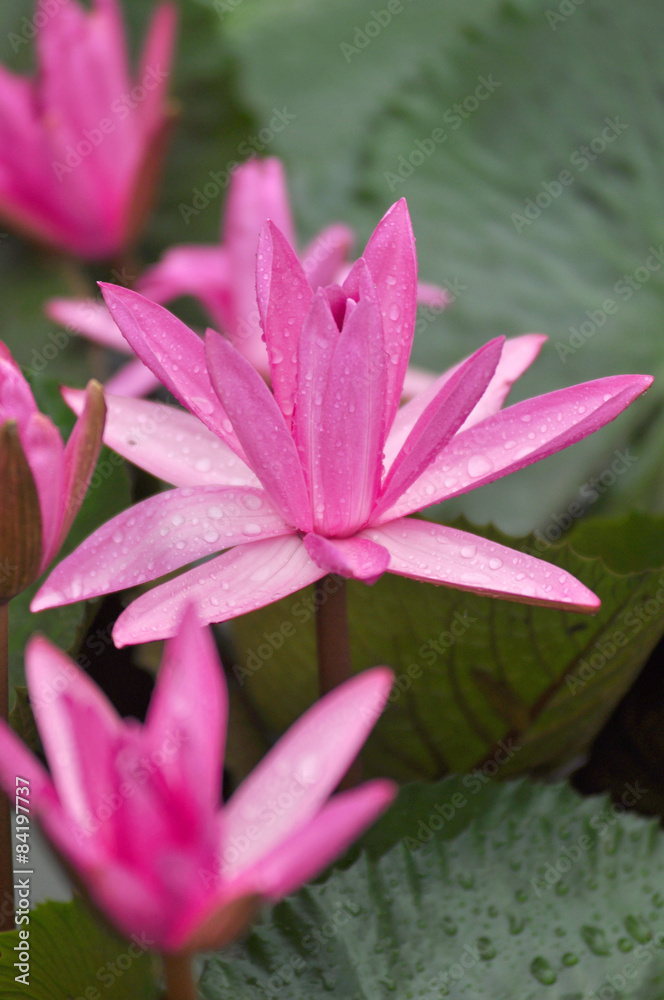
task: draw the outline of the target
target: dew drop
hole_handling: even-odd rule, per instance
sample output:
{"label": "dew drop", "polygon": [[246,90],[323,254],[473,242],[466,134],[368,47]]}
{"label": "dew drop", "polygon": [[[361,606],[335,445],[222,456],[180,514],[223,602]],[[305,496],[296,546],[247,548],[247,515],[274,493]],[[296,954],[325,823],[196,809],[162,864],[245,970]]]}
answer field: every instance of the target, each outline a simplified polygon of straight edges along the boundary
{"label": "dew drop", "polygon": [[514,935],[521,933],[525,925],[525,921],[523,917],[520,917],[513,914],[508,914],[509,932]]}
{"label": "dew drop", "polygon": [[542,956],[538,956],[530,963],[530,972],[537,981],[544,985],[552,985],[556,982],[557,977],[553,969],[547,960]]}
{"label": "dew drop", "polygon": [[124,540],[124,533],[118,530],[113,533],[112,539],[114,543],[119,544]]}
{"label": "dew drop", "polygon": [[452,936],[456,934],[458,929],[455,921],[451,918],[445,915],[442,920],[442,926],[444,931],[448,936]]}
{"label": "dew drop", "polygon": [[217,506],[212,506],[207,509],[206,513],[209,518],[214,519],[219,519],[223,518],[224,514],[223,509]]}
{"label": "dew drop", "polygon": [[176,527],[181,526],[184,522],[184,517],[180,514],[176,514],[171,517],[171,524]]}
{"label": "dew drop", "polygon": [[610,954],[610,949],[603,931],[599,928],[588,925],[581,927],[581,936],[591,952],[598,956],[606,956]]}
{"label": "dew drop", "polygon": [[496,948],[491,938],[484,936],[477,939],[476,944],[477,950],[482,960],[488,961],[494,958],[496,954]]}
{"label": "dew drop", "polygon": [[562,964],[567,967],[575,966],[579,961],[579,957],[575,954],[571,952],[565,952],[562,957]]}
{"label": "dew drop", "polygon": [[477,478],[490,472],[493,468],[493,464],[486,456],[480,455],[475,455],[469,459],[467,468],[468,470],[468,475],[472,478]]}
{"label": "dew drop", "polygon": [[503,564],[502,560],[494,557],[489,560],[489,567],[493,570],[497,570],[501,568]]}
{"label": "dew drop", "polygon": [[646,943],[652,939],[652,933],[650,928],[644,919],[639,915],[628,915],[624,921],[625,930],[639,943]]}
{"label": "dew drop", "polygon": [[255,536],[261,533],[261,529],[260,525],[254,523],[250,523],[243,526],[243,534],[250,536]]}
{"label": "dew drop", "polygon": [[212,466],[211,459],[208,457],[202,457],[195,462],[194,467],[197,471],[205,473],[205,472],[209,472]]}
{"label": "dew drop", "polygon": [[461,556],[466,559],[470,559],[474,557],[477,551],[476,546],[472,545],[468,545],[461,548],[460,553]]}

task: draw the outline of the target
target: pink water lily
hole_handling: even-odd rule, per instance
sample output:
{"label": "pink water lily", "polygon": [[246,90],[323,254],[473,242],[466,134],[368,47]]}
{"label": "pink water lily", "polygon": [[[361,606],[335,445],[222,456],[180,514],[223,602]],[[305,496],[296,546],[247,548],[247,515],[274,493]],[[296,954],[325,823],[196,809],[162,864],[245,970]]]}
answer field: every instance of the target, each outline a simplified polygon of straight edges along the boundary
{"label": "pink water lily", "polygon": [[50,419],[39,411],[29,386],[5,345],[0,341],[0,539],[0,603],[8,601],[40,576],[58,552],[81,505],[101,447],[105,408],[101,387],[92,381],[81,397],[82,412],[65,447],[57,429]]}
{"label": "pink water lily", "polygon": [[600,601],[574,577],[544,562],[469,533],[407,516],[506,475],[578,441],[613,419],[652,383],[649,375],[614,376],[553,392],[500,410],[511,384],[536,356],[543,338],[495,339],[439,378],[429,390],[399,409],[402,386],[410,351],[416,308],[416,261],[413,235],[405,202],[401,200],[382,219],[361,257],[344,281],[313,292],[292,247],[273,224],[264,229],[257,257],[258,300],[270,364],[272,390],[229,341],[210,331],[205,343],[164,309],[128,290],[106,285],[103,291],[116,321],[135,351],[191,414],[164,407],[147,415],[145,401],[111,400],[112,445],[179,488],[142,502],[100,528],[51,574],[32,606],[39,609],[143,584],[203,558],[215,557],[142,595],[117,619],[113,638],[120,644],[171,635],[186,602],[194,602],[201,622],[219,622],[279,599],[331,573],[372,583],[385,572],[514,600],[592,612]]}
{"label": "pink water lily", "polygon": [[[257,245],[260,233],[267,220],[272,220],[291,244],[296,245],[283,166],[277,158],[253,159],[236,169],[232,176],[219,245],[181,245],[169,249],[160,261],[137,279],[135,289],[154,301],[164,304],[184,295],[194,296],[204,305],[216,328],[225,333],[233,344],[265,377],[269,377],[268,354],[262,339],[255,281]],[[52,319],[97,343],[123,353],[134,354],[104,304],[95,300],[56,298],[47,302],[46,311]],[[353,231],[347,226],[337,222],[321,231],[300,255],[301,264],[313,289],[344,279],[349,270],[348,255],[354,240]],[[134,360],[119,371],[105,386],[111,394],[141,397],[157,388],[160,380],[140,361]],[[436,310],[442,309],[450,300],[445,290],[435,285],[418,283],[418,301]],[[409,369],[404,390],[405,396],[412,396],[430,385],[435,376],[417,369]]]}
{"label": "pink water lily", "polygon": [[190,612],[166,649],[145,724],[121,719],[87,674],[44,638],[34,638],[27,648],[26,669],[28,684],[50,770],[46,771],[5,723],[0,722],[0,783],[13,802],[18,777],[28,786],[31,811],[83,890],[122,933],[142,935],[155,951],[178,952],[219,947],[243,931],[259,905],[292,892],[334,860],[390,803],[396,790],[391,782],[379,779],[329,798],[356,756],[383,708],[393,680],[390,670],[376,667],[354,678],[312,707],[285,735],[223,806],[220,797],[228,697],[213,639]]}
{"label": "pink water lily", "polygon": [[0,215],[8,224],[42,243],[86,259],[109,258],[125,249],[140,228],[149,207],[170,114],[166,99],[175,30],[175,9],[173,3],[162,3],[156,11],[136,76],[129,71],[127,45],[117,0],[95,0],[91,12],[74,0],[42,11],[36,38],[38,72],[32,80],[0,68]]}

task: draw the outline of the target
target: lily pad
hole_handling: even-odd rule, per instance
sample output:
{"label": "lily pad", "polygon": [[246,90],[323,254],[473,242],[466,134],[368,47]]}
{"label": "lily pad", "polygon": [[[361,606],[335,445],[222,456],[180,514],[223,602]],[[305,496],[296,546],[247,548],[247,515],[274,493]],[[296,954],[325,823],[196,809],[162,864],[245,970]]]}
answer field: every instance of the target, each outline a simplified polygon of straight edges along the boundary
{"label": "lily pad", "polygon": [[657,890],[664,870],[664,839],[656,823],[627,815],[604,799],[581,800],[565,786],[534,786],[524,783],[474,787],[470,775],[431,786],[409,786],[365,840],[365,850],[332,869],[327,876],[276,907],[264,926],[257,928],[245,944],[208,960],[200,985],[205,1000],[256,999],[277,995],[285,1000],[333,996],[361,1000],[378,996],[467,998],[471,1000],[541,1000],[543,987],[554,986],[553,997],[579,1000],[592,995],[652,1000],[664,990],[664,896]]}

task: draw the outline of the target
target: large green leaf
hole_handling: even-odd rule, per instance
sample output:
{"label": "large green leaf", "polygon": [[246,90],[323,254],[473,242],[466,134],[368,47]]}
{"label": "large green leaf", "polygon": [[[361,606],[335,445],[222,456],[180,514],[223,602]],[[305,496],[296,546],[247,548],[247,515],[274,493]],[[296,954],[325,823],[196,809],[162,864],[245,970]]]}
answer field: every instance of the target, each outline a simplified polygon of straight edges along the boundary
{"label": "large green leaf", "polygon": [[[24,683],[23,662],[25,645],[31,635],[39,630],[63,649],[71,650],[82,636],[90,611],[85,603],[56,608],[34,614],[29,609],[30,603],[45,576],[10,602],[10,682],[20,685]],[[100,525],[131,504],[129,481],[123,459],[103,447],[87,495],[58,557],[59,560],[69,553]],[[49,380],[33,377],[32,385],[39,407],[52,418],[65,438],[70,431],[74,418],[60,396],[57,385]]]}
{"label": "large green leaf", "polygon": [[[496,600],[386,574],[373,588],[350,582],[348,597],[353,665],[359,671],[381,662],[392,666],[398,675],[390,703],[365,750],[365,765],[371,774],[389,774],[400,780],[439,777],[450,771],[464,771],[483,761],[486,773],[513,773],[561,764],[586,747],[633,681],[664,630],[664,546],[653,550],[647,566],[638,548],[643,531],[664,540],[664,520],[636,518],[623,523],[606,522],[585,539],[583,556],[567,543],[550,545],[542,535],[515,542],[493,530],[490,536],[517,549],[526,550],[577,576],[602,598],[599,614],[590,616]],[[281,732],[316,698],[314,607],[310,590],[233,621],[236,675],[266,734]],[[599,558],[606,548],[623,552],[619,570],[608,568]]]}
{"label": "large green leaf", "polygon": [[[333,997],[367,1000],[379,997],[445,997],[478,1000],[540,1000],[549,985],[556,1000],[601,996],[653,1000],[664,993],[664,897],[659,889],[664,869],[664,839],[656,823],[623,815],[605,799],[581,800],[565,786],[486,786],[470,775],[433,786],[412,786],[403,790],[397,804],[366,839],[366,850],[352,864],[335,867],[326,878],[276,907],[265,925],[256,929],[245,945],[209,959],[200,984],[205,1000],[252,1000],[272,996],[293,1000]],[[639,796],[639,788],[624,789],[625,802]]]}
{"label": "large green leaf", "polygon": [[[297,119],[274,143],[289,165],[298,212],[305,228],[312,229],[335,216],[353,222],[364,239],[390,201],[406,195],[414,220],[422,277],[456,285],[457,303],[439,319],[426,322],[416,340],[415,359],[433,367],[447,365],[494,336],[541,329],[553,338],[517,391],[522,397],[620,371],[662,373],[664,306],[664,197],[660,178],[664,161],[664,109],[660,77],[664,11],[657,0],[639,0],[626,6],[617,0],[587,0],[581,5],[553,5],[546,0],[502,4],[406,3],[385,27],[376,28],[375,3],[318,4],[313,1],[281,14],[278,23],[259,22],[233,32],[231,15],[225,21],[242,62],[242,84],[260,115],[274,101],[290,106]],[[635,493],[658,510],[664,503],[661,457],[664,443],[661,383],[609,428],[568,453],[447,505],[446,519],[460,509],[477,522],[492,519],[505,529],[522,532],[562,514],[591,478],[611,468],[617,450],[630,443],[638,461],[597,499],[622,511],[632,506]],[[369,43],[345,57],[341,47],[373,21]],[[521,222],[530,199],[532,219]],[[562,6],[570,16],[553,18]]]}
{"label": "large green leaf", "polygon": [[[15,931],[0,934],[0,992],[4,1000],[98,1000],[153,1000],[158,996],[152,956],[140,936],[129,942],[100,926],[80,900],[75,899],[69,903],[47,902],[29,913],[29,921],[23,921]],[[15,965],[21,958],[21,948],[27,940],[28,970]],[[27,979],[17,981],[17,976],[27,975]]]}

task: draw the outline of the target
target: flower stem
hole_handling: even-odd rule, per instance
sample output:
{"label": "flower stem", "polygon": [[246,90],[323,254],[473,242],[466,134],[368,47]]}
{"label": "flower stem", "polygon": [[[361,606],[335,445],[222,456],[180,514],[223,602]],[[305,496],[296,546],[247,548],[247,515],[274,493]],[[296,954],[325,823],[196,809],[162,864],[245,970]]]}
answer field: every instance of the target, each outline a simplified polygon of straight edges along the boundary
{"label": "flower stem", "polygon": [[316,626],[319,683],[319,692],[321,697],[350,678],[352,674],[347,612],[346,587],[345,580],[337,575],[330,574],[315,584]]}
{"label": "flower stem", "polygon": [[[14,929],[13,853],[13,845],[9,799],[0,794],[0,932]],[[8,643],[9,637],[9,602],[0,603],[0,717],[8,723],[9,709]]]}
{"label": "flower stem", "polygon": [[166,1000],[197,1000],[197,991],[192,972],[190,955],[182,953],[176,954],[166,954],[162,956],[166,980]]}
{"label": "flower stem", "polygon": [[[350,678],[352,674],[345,579],[334,574],[329,574],[315,584],[314,600],[316,607],[316,628],[319,686],[319,694],[323,696]],[[355,787],[362,779],[362,769],[359,757],[351,766],[339,787],[343,789]]]}

